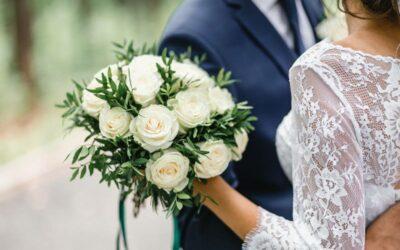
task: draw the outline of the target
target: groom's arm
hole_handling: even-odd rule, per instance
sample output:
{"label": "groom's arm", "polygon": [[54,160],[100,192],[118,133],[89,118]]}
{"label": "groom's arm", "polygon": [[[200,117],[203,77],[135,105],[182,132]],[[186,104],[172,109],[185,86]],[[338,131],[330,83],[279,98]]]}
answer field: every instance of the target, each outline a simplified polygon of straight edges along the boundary
{"label": "groom's arm", "polygon": [[[211,75],[217,75],[220,69],[224,67],[224,65],[221,59],[213,46],[212,46],[199,35],[195,34],[189,31],[185,32],[168,33],[162,38],[159,48],[159,52],[166,48],[170,51],[173,51],[177,54],[183,53],[187,51],[190,46],[192,56],[201,56],[205,53],[206,58],[200,66]],[[228,169],[224,172],[222,176],[231,186],[235,187],[238,185],[238,181],[233,169],[233,164],[231,164]],[[236,92],[234,88],[230,88],[230,91],[235,98]]]}
{"label": "groom's arm", "polygon": [[184,32],[180,33],[167,35],[161,40],[160,47],[160,52],[166,48],[170,51],[173,51],[178,54],[186,52],[190,46],[192,56],[201,56],[204,54],[207,56],[206,59],[200,66],[211,75],[216,75],[221,67],[223,67],[222,63],[217,54],[213,50],[211,46],[206,42],[201,40],[200,36],[189,34],[191,32]]}

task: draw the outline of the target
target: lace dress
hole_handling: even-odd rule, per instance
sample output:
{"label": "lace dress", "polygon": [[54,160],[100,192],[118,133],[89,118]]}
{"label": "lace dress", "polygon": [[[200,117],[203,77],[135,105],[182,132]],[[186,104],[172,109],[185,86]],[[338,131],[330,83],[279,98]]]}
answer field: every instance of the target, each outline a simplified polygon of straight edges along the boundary
{"label": "lace dress", "polygon": [[260,208],[259,225],[245,238],[244,249],[364,249],[366,225],[392,205],[399,199],[399,192],[394,189],[400,182],[400,59],[371,55],[345,48],[326,41],[322,41],[310,49],[295,63],[290,72],[290,77],[292,96],[292,110],[279,127],[277,134],[277,151],[285,171],[292,180],[294,189],[294,199],[293,222],[282,218]]}

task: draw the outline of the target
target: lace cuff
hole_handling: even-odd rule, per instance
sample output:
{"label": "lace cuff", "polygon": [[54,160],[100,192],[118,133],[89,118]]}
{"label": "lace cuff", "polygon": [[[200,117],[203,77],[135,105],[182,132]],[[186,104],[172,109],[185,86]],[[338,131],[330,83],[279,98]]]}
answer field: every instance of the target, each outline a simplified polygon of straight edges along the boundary
{"label": "lace cuff", "polygon": [[275,249],[296,250],[311,249],[305,242],[299,234],[294,226],[293,222],[289,221],[282,217],[273,214],[259,207],[258,217],[258,221],[257,226],[246,235],[245,240],[242,246],[244,250],[254,250]]}
{"label": "lace cuff", "polygon": [[251,250],[251,246],[252,246],[251,242],[252,242],[254,237],[255,237],[261,233],[263,229],[261,224],[263,215],[263,209],[260,207],[258,207],[257,217],[257,224],[245,237],[242,247],[243,250]]}

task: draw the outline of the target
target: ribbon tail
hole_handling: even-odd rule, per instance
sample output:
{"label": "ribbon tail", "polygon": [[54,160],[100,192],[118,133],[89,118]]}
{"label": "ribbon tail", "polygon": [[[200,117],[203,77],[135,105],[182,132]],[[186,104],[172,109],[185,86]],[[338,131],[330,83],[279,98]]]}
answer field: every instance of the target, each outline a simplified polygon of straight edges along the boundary
{"label": "ribbon tail", "polygon": [[119,229],[117,234],[116,241],[116,250],[120,250],[120,240],[121,234],[120,236],[120,231]]}
{"label": "ribbon tail", "polygon": [[122,191],[121,195],[120,193],[118,214],[119,220],[119,228],[117,236],[116,245],[116,249],[119,250],[121,249],[121,243],[120,245],[121,240],[122,240],[124,247],[125,250],[129,250],[128,245],[126,234],[125,214],[125,202],[126,196]]}
{"label": "ribbon tail", "polygon": [[173,221],[174,230],[173,235],[173,250],[177,250],[181,249],[180,246],[180,240],[181,236],[180,231],[178,218],[174,216]]}

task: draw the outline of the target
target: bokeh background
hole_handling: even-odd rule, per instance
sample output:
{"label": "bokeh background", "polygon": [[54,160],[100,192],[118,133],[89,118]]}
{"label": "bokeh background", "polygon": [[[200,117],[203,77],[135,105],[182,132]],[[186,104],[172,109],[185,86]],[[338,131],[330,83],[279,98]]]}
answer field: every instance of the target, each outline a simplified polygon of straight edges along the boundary
{"label": "bokeh background", "polygon": [[[65,134],[60,117],[62,111],[56,109],[54,105],[61,100],[65,92],[72,88],[71,79],[89,81],[98,70],[114,62],[111,42],[133,39],[137,43],[152,43],[159,40],[167,20],[182,0],[0,0],[0,250],[68,250],[72,249],[99,250],[114,249],[118,222],[117,214],[118,190],[99,184],[96,177],[70,182],[70,165],[64,161],[65,156],[81,143],[82,135],[79,131],[69,135]],[[171,249],[172,241],[172,223],[161,210],[157,214],[147,206],[143,208],[139,218],[133,219],[129,205],[126,213],[130,249],[141,250],[158,250]],[[335,18],[330,18],[318,28],[322,37],[339,37],[346,34],[346,27],[337,28],[345,22],[342,14]],[[338,12],[335,4],[337,0],[326,0],[328,17],[335,17]]]}
{"label": "bokeh background", "polygon": [[[182,0],[0,0],[0,187],[0,249],[10,250],[83,249],[114,249],[117,226],[117,191],[98,184],[96,177],[69,183],[70,174],[69,165],[63,161],[67,153],[80,143],[80,133],[65,136],[60,117],[61,111],[53,107],[72,86],[71,79],[90,80],[95,72],[114,61],[111,42],[132,39],[137,43],[151,43],[158,40],[169,17]],[[127,213],[129,240],[132,249],[171,249],[172,225],[162,212],[156,213],[145,207],[137,220]]]}

